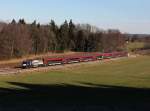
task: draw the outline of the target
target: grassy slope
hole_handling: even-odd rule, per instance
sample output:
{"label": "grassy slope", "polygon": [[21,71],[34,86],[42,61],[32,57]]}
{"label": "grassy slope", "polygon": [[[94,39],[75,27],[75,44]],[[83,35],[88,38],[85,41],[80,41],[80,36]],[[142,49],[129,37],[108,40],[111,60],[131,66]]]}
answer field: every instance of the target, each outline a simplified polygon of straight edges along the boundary
{"label": "grassy slope", "polygon": [[140,49],[145,47],[145,43],[143,42],[132,42],[134,43],[129,42],[127,45],[127,50],[130,52],[132,52],[132,50]]}
{"label": "grassy slope", "polygon": [[8,88],[12,86],[7,83],[8,82],[17,82],[21,83],[40,84],[63,84],[86,85],[81,83],[89,83],[98,84],[109,85],[126,86],[142,88],[150,88],[150,78],[149,80],[150,74],[150,57],[145,57],[147,56],[144,57],[132,58],[115,61],[112,61],[108,63],[100,64],[102,63],[96,64],[84,65],[80,67],[75,68],[66,70],[54,71],[49,72],[45,73],[36,73],[25,75],[27,74],[22,75],[12,76],[0,76],[0,87],[4,87]]}
{"label": "grassy slope", "polygon": [[41,111],[50,110],[56,110],[67,111],[65,110],[74,111],[85,111],[85,108],[93,108],[88,111],[97,111],[101,110],[110,111],[150,111],[150,105],[149,107],[150,99],[150,78],[149,80],[150,74],[150,57],[144,57],[132,58],[115,61],[104,63],[85,65],[71,69],[66,70],[53,71],[45,73],[37,73],[12,76],[0,76],[0,109],[18,111],[26,111],[31,110],[35,111],[37,110]]}

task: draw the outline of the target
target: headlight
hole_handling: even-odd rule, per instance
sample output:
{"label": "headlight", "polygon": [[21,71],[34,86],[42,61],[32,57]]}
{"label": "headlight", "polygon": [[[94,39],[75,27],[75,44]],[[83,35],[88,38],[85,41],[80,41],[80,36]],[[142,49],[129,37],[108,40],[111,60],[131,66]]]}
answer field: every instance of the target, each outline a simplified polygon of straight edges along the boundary
{"label": "headlight", "polygon": [[22,64],[22,66],[28,66],[26,64]]}

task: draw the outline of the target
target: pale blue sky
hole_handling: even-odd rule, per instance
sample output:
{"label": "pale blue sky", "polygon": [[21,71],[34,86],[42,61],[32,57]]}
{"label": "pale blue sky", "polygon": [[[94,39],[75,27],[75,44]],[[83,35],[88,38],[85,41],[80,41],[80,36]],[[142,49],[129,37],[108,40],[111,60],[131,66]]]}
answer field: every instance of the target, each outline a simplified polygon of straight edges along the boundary
{"label": "pale blue sky", "polygon": [[145,33],[150,34],[150,0],[0,0],[0,20],[6,21],[10,21],[14,18],[18,20],[20,18],[25,18],[28,22],[32,22],[35,19],[40,22],[43,23],[47,23],[52,19],[53,19],[59,24],[63,22],[66,18],[67,20],[72,19],[76,23],[87,23],[98,26],[99,27],[103,29],[113,28],[118,29],[119,29],[123,32],[136,33]]}

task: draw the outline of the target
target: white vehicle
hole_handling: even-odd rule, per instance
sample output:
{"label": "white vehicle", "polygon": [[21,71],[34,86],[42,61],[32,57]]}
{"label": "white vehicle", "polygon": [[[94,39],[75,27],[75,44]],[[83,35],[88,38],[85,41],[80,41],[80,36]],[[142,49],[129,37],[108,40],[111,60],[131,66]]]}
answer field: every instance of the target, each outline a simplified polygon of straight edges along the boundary
{"label": "white vehicle", "polygon": [[32,67],[36,68],[37,67],[43,66],[44,64],[43,60],[32,60]]}

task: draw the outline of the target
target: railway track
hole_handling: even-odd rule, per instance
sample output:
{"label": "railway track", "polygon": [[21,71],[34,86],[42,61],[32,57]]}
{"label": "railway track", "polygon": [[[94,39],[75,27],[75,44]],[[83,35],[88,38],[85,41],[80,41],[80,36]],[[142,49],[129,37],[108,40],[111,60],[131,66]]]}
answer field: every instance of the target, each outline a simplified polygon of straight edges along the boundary
{"label": "railway track", "polygon": [[5,75],[12,74],[16,74],[20,73],[20,70],[19,69],[11,68],[0,68],[0,75]]}

